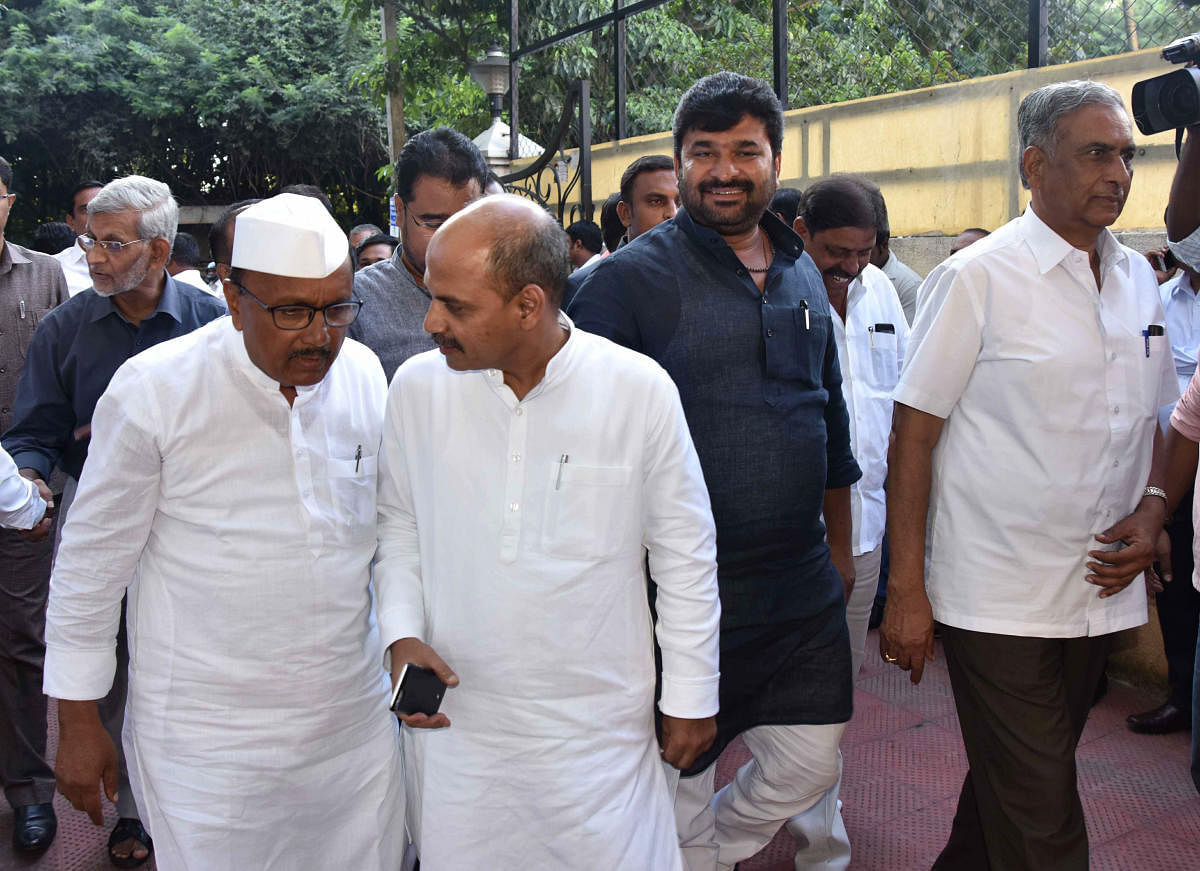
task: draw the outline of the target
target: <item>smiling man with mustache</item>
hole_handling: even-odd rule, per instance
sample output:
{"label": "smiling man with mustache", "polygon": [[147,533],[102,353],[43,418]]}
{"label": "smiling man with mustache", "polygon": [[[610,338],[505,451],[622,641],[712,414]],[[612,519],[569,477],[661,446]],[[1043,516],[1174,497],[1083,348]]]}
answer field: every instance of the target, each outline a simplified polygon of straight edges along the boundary
{"label": "smiling man with mustache", "polygon": [[[683,208],[595,266],[569,311],[580,326],[647,354],[668,370],[679,389],[710,494],[717,531],[718,578],[722,601],[720,705],[717,740],[696,762],[668,769],[686,869],[726,869],[758,852],[788,819],[810,808],[837,783],[839,775],[838,743],[851,711],[851,662],[844,603],[855,583],[851,544],[850,485],[861,476],[850,450],[848,423],[828,298],[802,240],[767,207],[777,188],[784,128],[780,104],[765,82],[725,71],[698,81],[682,98],[674,118],[674,158]],[[714,798],[715,760],[725,746],[740,734],[754,756]],[[804,844],[795,858],[801,869],[815,851]]]}
{"label": "smiling man with mustache", "polygon": [[124,735],[133,789],[155,839],[157,866],[164,871],[324,868],[387,871],[400,867],[405,840],[397,726],[387,707],[387,681],[372,610],[369,567],[375,548],[376,467],[387,384],[375,354],[344,336],[362,305],[354,296],[347,239],[318,199],[283,193],[237,214],[225,294],[231,314],[177,341],[162,344],[123,365],[95,409],[91,453],[54,570],[47,622],[46,691],[60,700],[59,790],[76,806],[100,820],[100,785],[112,798],[115,752],[97,717],[95,703],[113,677],[112,649],[121,594],[129,587],[129,701]]}

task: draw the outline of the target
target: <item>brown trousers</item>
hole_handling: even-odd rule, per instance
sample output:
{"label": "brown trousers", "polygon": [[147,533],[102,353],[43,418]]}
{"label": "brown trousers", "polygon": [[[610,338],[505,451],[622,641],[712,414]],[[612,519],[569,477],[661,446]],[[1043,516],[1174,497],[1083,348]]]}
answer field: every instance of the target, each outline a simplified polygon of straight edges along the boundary
{"label": "brown trousers", "polygon": [[1087,871],[1088,845],[1083,811],[1077,788],[1075,753],[1114,635],[1073,638],[1039,638],[991,634],[943,626],[942,636],[969,766],[948,843],[933,867],[939,871]]}

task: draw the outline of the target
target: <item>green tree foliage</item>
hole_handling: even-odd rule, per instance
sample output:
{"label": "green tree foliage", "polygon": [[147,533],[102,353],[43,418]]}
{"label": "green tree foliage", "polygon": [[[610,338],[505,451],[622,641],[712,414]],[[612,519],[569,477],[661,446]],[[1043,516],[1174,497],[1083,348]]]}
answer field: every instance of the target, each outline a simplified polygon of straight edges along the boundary
{"label": "green tree foliage", "polygon": [[339,0],[205,0],[199,3],[182,0],[44,0],[40,2],[10,2],[0,6],[0,152],[14,164],[21,197],[8,233],[16,239],[35,222],[63,214],[63,199],[79,180],[140,173],[166,181],[183,204],[227,203],[239,198],[268,195],[282,185],[302,182],[318,184],[330,195],[342,220],[380,219],[385,190],[376,170],[387,160],[379,99],[366,84],[380,67],[378,26],[372,21],[349,22]]}

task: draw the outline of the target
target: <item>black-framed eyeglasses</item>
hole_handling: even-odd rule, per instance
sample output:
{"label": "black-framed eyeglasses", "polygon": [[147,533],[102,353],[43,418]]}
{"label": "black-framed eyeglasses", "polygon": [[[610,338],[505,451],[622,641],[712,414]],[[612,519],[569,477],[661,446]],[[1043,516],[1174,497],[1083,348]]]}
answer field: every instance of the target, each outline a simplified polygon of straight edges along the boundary
{"label": "black-framed eyeglasses", "polygon": [[415,225],[424,229],[435,231],[443,225],[449,218],[447,217],[440,217],[428,220],[424,220],[409,211],[407,203],[403,204],[406,216],[410,218]]}
{"label": "black-framed eyeglasses", "polygon": [[237,287],[241,293],[250,297],[272,316],[273,322],[278,329],[295,331],[307,328],[312,322],[317,312],[321,312],[327,326],[337,328],[348,327],[356,320],[363,305],[363,301],[355,299],[350,301],[332,303],[319,309],[312,306],[293,304],[271,306],[266,304],[239,282],[229,279],[225,279]]}
{"label": "black-framed eyeglasses", "polygon": [[79,235],[76,240],[78,245],[86,252],[92,251],[95,247],[99,247],[103,250],[110,253],[118,253],[127,246],[141,242],[148,242],[148,239],[137,239],[126,242],[122,242],[111,240],[98,240],[91,236],[87,235]]}

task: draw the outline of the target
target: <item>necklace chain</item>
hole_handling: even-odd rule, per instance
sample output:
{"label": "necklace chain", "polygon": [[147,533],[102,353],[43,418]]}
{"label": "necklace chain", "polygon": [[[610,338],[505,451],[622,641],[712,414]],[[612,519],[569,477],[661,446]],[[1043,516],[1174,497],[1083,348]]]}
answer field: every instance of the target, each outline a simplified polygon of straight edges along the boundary
{"label": "necklace chain", "polygon": [[747,266],[748,271],[755,274],[763,274],[769,271],[771,260],[769,244],[767,239],[767,235],[764,231],[760,229],[760,234],[762,242],[763,253],[765,266],[760,268]]}

